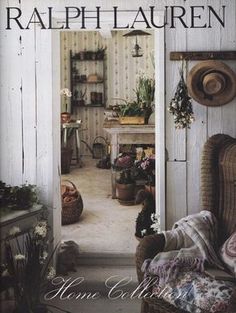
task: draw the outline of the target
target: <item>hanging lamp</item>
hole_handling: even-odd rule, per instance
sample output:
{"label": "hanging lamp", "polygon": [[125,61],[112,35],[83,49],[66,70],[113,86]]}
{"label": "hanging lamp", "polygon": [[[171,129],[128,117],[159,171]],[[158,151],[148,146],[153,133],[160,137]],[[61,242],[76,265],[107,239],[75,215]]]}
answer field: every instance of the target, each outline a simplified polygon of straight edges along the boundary
{"label": "hanging lamp", "polygon": [[134,57],[142,57],[143,55],[143,51],[141,47],[138,43],[138,36],[144,36],[151,35],[151,34],[141,30],[134,30],[122,35],[125,37],[136,37],[136,39],[135,44],[131,52],[133,58]]}

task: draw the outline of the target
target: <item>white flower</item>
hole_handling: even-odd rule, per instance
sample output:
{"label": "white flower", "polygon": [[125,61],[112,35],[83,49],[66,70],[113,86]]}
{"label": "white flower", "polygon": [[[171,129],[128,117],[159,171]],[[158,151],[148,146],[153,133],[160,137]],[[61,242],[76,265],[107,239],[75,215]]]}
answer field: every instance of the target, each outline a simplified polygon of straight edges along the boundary
{"label": "white flower", "polygon": [[144,230],[141,230],[141,235],[144,236],[146,234],[147,230],[146,229],[142,229]]}
{"label": "white flower", "polygon": [[18,254],[14,256],[15,260],[18,261],[25,260],[25,255],[19,254]]}
{"label": "white flower", "polygon": [[12,236],[14,236],[21,232],[19,227],[15,226],[13,226],[9,231],[9,235]]}
{"label": "white flower", "polygon": [[151,227],[154,231],[154,232],[158,233],[160,230],[160,222],[159,218],[160,218],[159,214],[155,213],[157,214],[154,213],[152,214],[151,215],[151,219],[153,223],[151,226]]}
{"label": "white flower", "polygon": [[63,95],[67,97],[71,97],[72,95],[71,91],[67,88],[63,88],[65,89],[61,89],[60,94],[61,95]]}
{"label": "white flower", "polygon": [[45,221],[41,221],[35,226],[34,230],[34,234],[40,237],[45,238],[47,234],[47,222]]}
{"label": "white flower", "polygon": [[42,255],[40,257],[40,264],[44,264],[44,263],[48,256],[48,252],[47,251],[43,251]]}
{"label": "white flower", "polygon": [[48,252],[47,251],[43,251],[43,253],[42,257],[45,261],[48,256]]}
{"label": "white flower", "polygon": [[54,278],[56,274],[56,272],[54,268],[55,267],[50,266],[52,267],[49,267],[48,272],[47,279],[50,280]]}

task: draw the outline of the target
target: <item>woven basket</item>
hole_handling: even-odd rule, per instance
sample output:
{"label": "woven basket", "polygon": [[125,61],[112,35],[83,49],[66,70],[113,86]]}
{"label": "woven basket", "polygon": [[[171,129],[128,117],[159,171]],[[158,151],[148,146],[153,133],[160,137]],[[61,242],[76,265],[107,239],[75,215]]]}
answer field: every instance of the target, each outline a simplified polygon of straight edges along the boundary
{"label": "woven basket", "polygon": [[69,193],[68,196],[69,198],[70,196],[69,194],[73,195],[74,200],[67,202],[62,198],[62,225],[70,224],[74,223],[78,221],[83,210],[83,201],[81,196],[75,185],[70,181],[67,180],[66,182],[70,183],[71,186],[66,185],[62,184],[61,187],[62,191],[62,195],[67,189]]}

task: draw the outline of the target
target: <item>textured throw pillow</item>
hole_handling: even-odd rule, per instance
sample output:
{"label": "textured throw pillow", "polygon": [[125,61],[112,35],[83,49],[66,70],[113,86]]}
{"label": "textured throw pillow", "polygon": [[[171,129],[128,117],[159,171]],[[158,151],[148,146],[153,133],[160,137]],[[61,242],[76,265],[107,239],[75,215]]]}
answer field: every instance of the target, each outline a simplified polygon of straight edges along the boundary
{"label": "textured throw pillow", "polygon": [[220,252],[222,260],[233,275],[234,274],[236,277],[236,232],[234,232],[226,241],[221,248]]}

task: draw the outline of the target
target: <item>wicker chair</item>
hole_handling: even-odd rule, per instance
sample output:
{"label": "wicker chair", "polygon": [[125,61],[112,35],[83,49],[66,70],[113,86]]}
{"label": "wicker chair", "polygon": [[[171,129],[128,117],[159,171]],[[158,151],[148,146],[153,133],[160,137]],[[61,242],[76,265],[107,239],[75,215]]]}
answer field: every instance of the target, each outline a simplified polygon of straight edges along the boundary
{"label": "wicker chair", "polygon": [[[219,246],[236,230],[236,139],[226,135],[219,134],[211,137],[206,143],[203,150],[201,169],[201,185],[202,209],[212,211],[217,218],[219,225]],[[141,267],[145,259],[152,258],[159,252],[163,251],[165,240],[163,234],[158,234],[156,235],[146,236],[141,241],[137,248],[136,255],[136,265],[139,282],[143,281],[143,274],[141,271]],[[180,313],[185,311],[176,308],[163,300],[157,298],[143,299],[141,311],[143,313],[172,313],[176,312]],[[231,302],[227,312],[236,312],[236,288],[231,300]]]}

